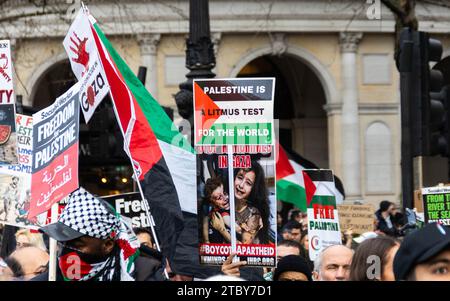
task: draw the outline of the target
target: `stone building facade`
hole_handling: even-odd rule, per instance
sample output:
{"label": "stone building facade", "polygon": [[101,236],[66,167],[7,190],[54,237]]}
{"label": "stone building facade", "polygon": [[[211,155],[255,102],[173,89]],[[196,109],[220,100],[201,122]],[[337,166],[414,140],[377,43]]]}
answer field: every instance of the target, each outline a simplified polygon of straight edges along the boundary
{"label": "stone building facade", "polygon": [[[395,17],[377,1],[284,0],[280,1],[222,0],[210,0],[210,21],[217,62],[214,71],[218,77],[255,76],[276,76],[279,93],[276,101],[281,135],[286,143],[303,156],[323,168],[331,168],[344,184],[348,201],[362,200],[376,204],[383,199],[398,202],[401,198],[400,143],[400,109],[399,76],[393,59],[395,47]],[[188,1],[88,1],[90,10],[115,47],[134,71],[140,66],[148,67],[146,86],[159,103],[177,110],[173,96],[179,89],[178,85],[185,80],[185,41],[188,31]],[[21,96],[25,105],[40,107],[50,104],[57,96],[52,86],[68,77],[68,60],[61,43],[69,26],[72,15],[62,14],[68,5],[49,0],[48,7],[59,7],[59,12],[30,17],[13,17],[40,11],[36,7],[19,2],[6,13],[10,18],[0,17],[0,38],[10,38],[13,42],[14,48],[16,80],[16,94]],[[444,56],[450,55],[450,8],[418,3],[417,10],[421,30],[431,32],[444,42]]]}

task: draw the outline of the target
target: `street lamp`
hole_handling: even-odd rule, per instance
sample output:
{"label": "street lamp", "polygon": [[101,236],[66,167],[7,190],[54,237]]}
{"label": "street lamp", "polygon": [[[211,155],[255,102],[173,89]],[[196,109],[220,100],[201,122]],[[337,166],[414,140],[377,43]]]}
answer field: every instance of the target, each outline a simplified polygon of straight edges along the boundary
{"label": "street lamp", "polygon": [[189,36],[186,42],[186,66],[190,71],[186,76],[187,80],[179,85],[180,91],[174,95],[178,111],[180,116],[189,121],[191,133],[190,137],[193,138],[193,94],[192,87],[193,79],[204,78],[212,78],[216,75],[211,71],[216,64],[213,44],[210,37],[209,14],[208,0],[189,0],[189,7],[190,11],[189,16]]}

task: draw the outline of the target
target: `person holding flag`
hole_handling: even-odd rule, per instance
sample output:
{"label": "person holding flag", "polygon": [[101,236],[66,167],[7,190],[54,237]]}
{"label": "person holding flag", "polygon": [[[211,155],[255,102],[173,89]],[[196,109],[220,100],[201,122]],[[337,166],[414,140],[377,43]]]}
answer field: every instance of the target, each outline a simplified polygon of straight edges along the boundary
{"label": "person holding flag", "polygon": [[[56,281],[156,281],[164,280],[164,268],[161,262],[162,256],[144,246],[141,246],[131,227],[122,218],[108,203],[94,196],[81,187],[70,195],[68,202],[57,222],[41,228],[40,231],[57,240],[59,245]],[[35,281],[48,281],[48,272],[31,279]]]}

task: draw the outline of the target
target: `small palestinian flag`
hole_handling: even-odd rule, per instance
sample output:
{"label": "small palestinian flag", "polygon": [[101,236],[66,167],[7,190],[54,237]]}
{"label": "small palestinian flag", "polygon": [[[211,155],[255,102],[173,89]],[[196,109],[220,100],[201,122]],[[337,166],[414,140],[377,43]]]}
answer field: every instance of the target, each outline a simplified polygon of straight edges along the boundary
{"label": "small palestinian flag", "polygon": [[277,182],[276,183],[277,199],[285,202],[292,203],[302,211],[305,212],[315,192],[316,187],[307,174],[303,173],[304,168],[301,165],[290,159],[284,149],[277,143],[279,147],[277,152],[276,175]]}
{"label": "small palestinian flag", "polygon": [[316,189],[313,196],[311,200],[308,204],[308,207],[312,207],[313,203],[319,203],[323,205],[327,204],[330,205],[336,206],[335,189],[334,178],[333,174],[331,170],[323,169],[304,169],[304,174],[308,176],[311,181]]}
{"label": "small palestinian flag", "polygon": [[312,181],[316,189],[315,195],[328,196],[334,196],[336,204],[342,204],[344,199],[343,195],[337,188],[335,184],[335,178],[333,174],[332,170],[324,169],[305,169],[303,173],[306,173]]}
{"label": "small palestinian flag", "polygon": [[145,197],[148,202],[154,221],[162,252],[169,260],[173,259],[178,238],[184,226],[183,215],[182,211],[196,214],[196,159],[194,150],[187,140],[181,134],[162,108],[150,94],[113,47],[99,27],[91,16],[91,27],[97,48],[107,79],[110,84],[110,92],[118,120],[124,136],[124,144],[140,182]]}

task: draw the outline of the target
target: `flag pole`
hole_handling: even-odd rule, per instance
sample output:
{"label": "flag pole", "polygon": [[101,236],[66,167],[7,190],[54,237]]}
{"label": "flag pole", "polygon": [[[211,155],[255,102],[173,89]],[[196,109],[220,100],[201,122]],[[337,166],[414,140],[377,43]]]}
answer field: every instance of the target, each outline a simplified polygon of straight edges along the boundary
{"label": "flag pole", "polygon": [[[159,252],[162,252],[154,227],[153,217],[152,216],[149,208],[148,207],[148,201],[146,201],[137,173],[136,169],[134,165],[126,138],[125,132],[120,122],[120,118],[115,105],[114,98],[111,92],[109,92],[111,99],[112,106],[115,114],[116,120],[122,133],[124,140],[124,149],[130,161],[133,170],[134,180],[138,187],[142,200],[144,200],[144,207],[145,211],[152,233],[154,241]],[[165,267],[164,272],[167,279],[169,279],[168,273]]]}
{"label": "flag pole", "polygon": [[[133,169],[134,179],[137,184],[140,193],[143,201],[145,198],[142,188],[140,184],[138,174],[137,176],[137,171],[133,163],[133,161],[129,147],[127,139],[128,130],[130,129],[130,124],[128,124],[127,129],[124,129],[120,121],[120,117],[117,110],[115,103],[113,94],[109,90],[109,94],[111,98],[111,101],[115,116],[123,137],[124,139],[124,150],[129,158],[131,165]],[[155,243],[158,251],[161,252],[161,248],[154,228],[153,221],[150,211],[148,207],[148,201],[146,201],[144,205],[147,218],[148,219]],[[134,126],[135,118],[134,113],[130,120]],[[164,271],[166,278],[169,279],[168,274],[165,267]],[[100,59],[101,68],[104,70],[103,64]],[[91,23],[93,22],[89,22],[91,27],[95,25]],[[83,3],[83,8],[87,8],[84,5]]]}
{"label": "flag pole", "polygon": [[[49,281],[56,281],[56,277],[57,257],[57,241],[54,239],[50,237],[49,242]],[[58,219],[58,214],[59,202],[57,202],[52,205],[51,210],[51,224],[56,223]]]}
{"label": "flag pole", "polygon": [[[139,189],[140,195],[141,193],[142,200],[144,200],[144,204],[145,210],[150,226],[156,246],[158,251],[161,252],[161,248],[158,241],[154,227],[154,221],[149,209],[148,201],[146,201],[142,188],[136,173],[136,170],[133,165],[133,169],[135,180]],[[169,279],[168,273],[167,271],[167,267],[164,268],[164,273],[167,279]],[[130,157],[129,155],[130,159],[131,161],[131,155]]]}
{"label": "flag pole", "polygon": [[[233,186],[234,181],[233,162],[233,150],[232,145],[227,145],[228,161],[228,178],[229,196],[230,212],[230,216],[231,224],[230,222],[231,240],[231,252],[236,254],[236,229],[235,206],[235,198]],[[232,262],[237,262],[239,258],[235,257]]]}

